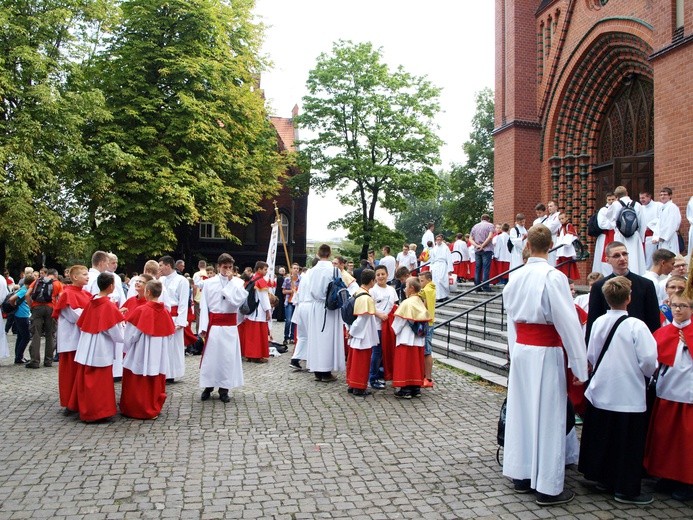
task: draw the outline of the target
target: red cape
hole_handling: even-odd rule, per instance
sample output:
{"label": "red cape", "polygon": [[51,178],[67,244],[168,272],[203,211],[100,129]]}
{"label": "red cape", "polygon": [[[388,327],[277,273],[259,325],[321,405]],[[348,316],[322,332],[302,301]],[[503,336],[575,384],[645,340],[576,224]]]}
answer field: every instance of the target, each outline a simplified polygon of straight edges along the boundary
{"label": "red cape", "polygon": [[128,299],[121,307],[122,310],[124,308],[128,310],[124,315],[126,319],[130,316],[132,312],[140,306],[144,305],[148,301],[144,297],[140,298],[137,295]]}
{"label": "red cape", "polygon": [[107,330],[124,320],[122,314],[114,303],[107,297],[92,299],[90,303],[85,307],[84,311],[78,320],[77,324],[81,331],[86,333],[97,334]]}
{"label": "red cape", "polygon": [[73,309],[84,309],[92,299],[92,294],[86,291],[82,288],[77,287],[73,285],[65,285],[57,302],[54,306],[52,317],[58,320],[61,310],[69,306]]}
{"label": "red cape", "polygon": [[684,337],[687,345],[693,345],[693,328],[690,324],[682,329],[677,328],[672,324],[671,324],[656,330],[653,335],[657,342],[658,350],[658,361],[664,365],[673,366],[680,338],[679,331],[683,331]]}
{"label": "red cape", "polygon": [[587,323],[588,315],[580,306],[576,305],[575,304],[575,308],[581,325],[585,325]]}
{"label": "red cape", "polygon": [[174,334],[175,330],[175,326],[169,312],[166,309],[163,303],[148,301],[129,312],[126,321],[133,325],[146,335],[157,337],[165,337]]}

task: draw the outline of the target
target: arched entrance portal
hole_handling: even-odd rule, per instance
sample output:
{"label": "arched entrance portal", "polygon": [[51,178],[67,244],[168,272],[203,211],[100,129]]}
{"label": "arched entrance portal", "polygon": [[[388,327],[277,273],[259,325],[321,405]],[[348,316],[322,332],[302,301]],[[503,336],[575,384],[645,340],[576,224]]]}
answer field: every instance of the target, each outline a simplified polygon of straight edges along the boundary
{"label": "arched entrance portal", "polygon": [[652,192],[654,175],[654,137],[653,110],[654,104],[653,83],[648,79],[634,73],[626,77],[623,87],[616,96],[607,110],[600,127],[598,137],[597,164],[593,169],[595,184],[595,206],[600,207],[604,202],[606,193],[619,185],[625,186],[632,198],[636,200],[639,192],[646,190]]}

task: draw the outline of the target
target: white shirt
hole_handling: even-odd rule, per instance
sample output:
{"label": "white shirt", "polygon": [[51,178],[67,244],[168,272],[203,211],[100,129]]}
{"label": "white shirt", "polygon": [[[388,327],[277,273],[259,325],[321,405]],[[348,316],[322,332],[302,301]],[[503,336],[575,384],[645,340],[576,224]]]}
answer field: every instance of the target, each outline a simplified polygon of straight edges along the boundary
{"label": "white shirt", "polygon": [[[669,367],[662,366],[657,383],[656,391],[658,397],[666,400],[684,403],[693,404],[693,362],[689,345],[684,351],[684,343],[679,340],[673,366]],[[681,324],[674,322],[673,326],[680,329],[690,325],[691,319]]]}
{"label": "white shirt", "polygon": [[424,249],[428,247],[428,243],[429,241],[435,244],[435,237],[432,231],[431,230],[427,230],[423,235],[421,241],[421,243]]}
{"label": "white shirt", "polygon": [[388,255],[380,259],[379,265],[383,265],[386,266],[388,275],[388,282],[394,279],[396,267],[396,262],[395,258],[390,255]]}
{"label": "white shirt", "polygon": [[172,318],[176,326],[184,327],[187,326],[187,318],[190,290],[189,283],[186,278],[174,271],[170,275],[166,276],[162,275],[159,279],[162,283],[165,289],[159,300],[170,310],[174,307],[178,307],[178,315]]}
{"label": "white shirt", "polygon": [[[393,286],[387,285],[383,288],[378,285],[373,286],[369,292],[372,298],[374,299],[376,311],[389,314],[392,309],[399,299]],[[382,329],[382,321],[378,318],[376,323],[378,331]]]}
{"label": "white shirt", "polygon": [[[657,345],[645,323],[635,318],[629,318],[620,324],[607,351],[604,356],[585,393],[586,398],[597,408],[610,411],[635,413],[646,411],[645,378],[649,378],[657,367]],[[593,324],[590,336],[587,356],[590,364],[594,367],[602,350],[605,341],[612,327],[619,317],[627,315],[627,311],[615,310],[608,310],[606,314],[598,318]]]}

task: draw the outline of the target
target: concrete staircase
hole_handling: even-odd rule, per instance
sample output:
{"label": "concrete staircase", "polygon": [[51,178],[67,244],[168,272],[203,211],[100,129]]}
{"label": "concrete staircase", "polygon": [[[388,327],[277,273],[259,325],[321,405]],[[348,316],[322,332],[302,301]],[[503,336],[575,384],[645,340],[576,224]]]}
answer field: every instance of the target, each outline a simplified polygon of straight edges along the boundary
{"label": "concrete staircase", "polygon": [[[474,310],[444,326],[438,328],[434,331],[433,342],[434,357],[441,362],[475,375],[490,382],[507,387],[507,329],[506,318],[502,303],[502,296],[493,301]],[[436,309],[436,324],[444,322],[460,313],[501,294],[502,287],[493,287],[493,293],[472,293]],[[451,297],[473,287],[472,283],[460,283]]]}

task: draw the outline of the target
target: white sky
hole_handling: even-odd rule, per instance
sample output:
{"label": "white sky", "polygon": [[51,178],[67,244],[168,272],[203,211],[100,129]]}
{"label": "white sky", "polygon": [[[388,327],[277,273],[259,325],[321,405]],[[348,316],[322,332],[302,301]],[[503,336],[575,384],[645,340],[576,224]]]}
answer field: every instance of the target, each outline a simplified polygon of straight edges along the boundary
{"label": "white sky", "polygon": [[[475,107],[474,94],[485,87],[494,88],[494,2],[490,0],[430,0],[426,2],[409,0],[256,0],[256,12],[260,20],[267,26],[263,51],[273,63],[273,69],[262,74],[262,87],[273,115],[288,118],[295,103],[301,108],[301,99],[306,94],[305,83],[321,52],[330,52],[333,42],[339,39],[373,43],[375,47],[382,47],[385,61],[392,67],[402,65],[407,72],[428,78],[433,84],[443,89],[440,99],[439,136],[446,143],[441,150],[441,168],[447,168],[452,162],[463,163],[465,159],[461,144],[468,139]],[[346,213],[332,197],[310,193],[308,210],[308,239],[327,240],[335,236],[345,236],[344,232],[327,230],[327,224]],[[380,219],[392,226],[392,218],[380,212]]]}

